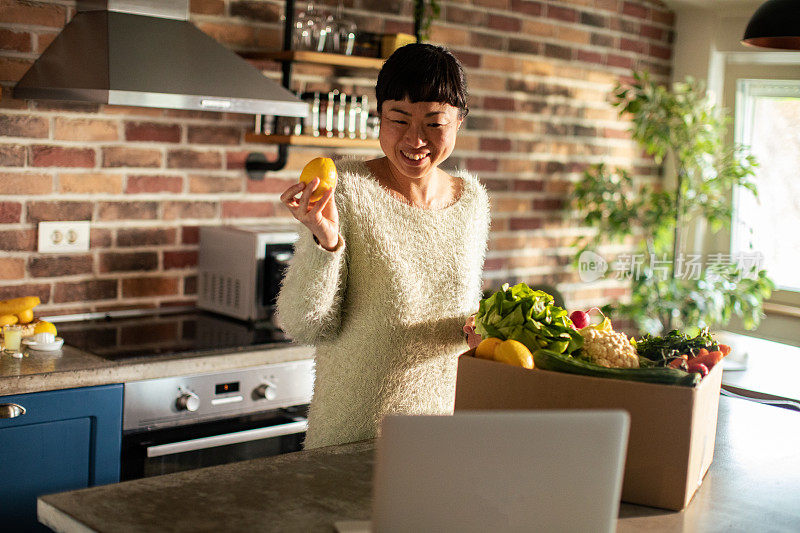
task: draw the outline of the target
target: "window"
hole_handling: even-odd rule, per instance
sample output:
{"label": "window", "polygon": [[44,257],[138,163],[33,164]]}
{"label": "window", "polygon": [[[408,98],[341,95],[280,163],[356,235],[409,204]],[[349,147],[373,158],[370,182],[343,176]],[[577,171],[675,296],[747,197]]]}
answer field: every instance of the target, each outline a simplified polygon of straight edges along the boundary
{"label": "window", "polygon": [[748,146],[758,161],[755,180],[758,190],[758,200],[746,189],[734,190],[734,216],[731,249],[735,254],[763,254],[761,268],[765,268],[779,290],[800,291],[800,277],[796,266],[800,263],[800,80],[773,80],[741,79],[737,81],[735,130],[737,143]]}

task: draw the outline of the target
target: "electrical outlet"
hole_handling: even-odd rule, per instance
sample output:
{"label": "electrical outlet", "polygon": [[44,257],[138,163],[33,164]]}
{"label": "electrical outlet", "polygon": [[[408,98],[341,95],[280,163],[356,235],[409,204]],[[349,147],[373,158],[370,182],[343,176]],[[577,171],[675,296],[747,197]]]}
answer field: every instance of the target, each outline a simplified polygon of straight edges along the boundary
{"label": "electrical outlet", "polygon": [[45,253],[65,253],[89,251],[90,221],[53,221],[51,222],[40,222],[38,226],[38,251]]}

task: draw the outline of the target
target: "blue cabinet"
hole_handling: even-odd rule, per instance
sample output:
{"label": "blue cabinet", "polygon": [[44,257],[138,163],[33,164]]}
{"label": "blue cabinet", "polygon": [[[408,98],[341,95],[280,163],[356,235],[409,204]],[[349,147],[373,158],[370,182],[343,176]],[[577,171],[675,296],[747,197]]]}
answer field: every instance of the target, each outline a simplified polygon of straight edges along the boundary
{"label": "blue cabinet", "polygon": [[0,524],[3,531],[50,531],[37,523],[36,515],[36,498],[40,495],[108,483],[117,482],[119,478],[123,385],[110,385],[0,397],[0,405],[20,405],[26,412],[12,418],[0,418]]}

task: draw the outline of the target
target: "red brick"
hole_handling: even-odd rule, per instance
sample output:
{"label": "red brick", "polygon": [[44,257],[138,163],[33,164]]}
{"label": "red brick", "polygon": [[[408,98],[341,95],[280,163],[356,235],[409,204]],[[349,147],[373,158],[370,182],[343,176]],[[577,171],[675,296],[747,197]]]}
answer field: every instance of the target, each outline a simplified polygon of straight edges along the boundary
{"label": "red brick", "polygon": [[533,206],[535,210],[543,210],[558,211],[563,210],[564,206],[564,201],[561,199],[543,199],[534,199]]}
{"label": "red brick", "polygon": [[480,66],[481,56],[480,54],[467,52],[456,50],[451,50],[452,53],[457,57],[464,67],[474,67],[476,68]]}
{"label": "red brick", "polygon": [[66,10],[65,6],[49,3],[24,0],[0,0],[0,20],[5,23],[15,23],[29,25],[34,25],[60,27],[64,26],[66,22]]}
{"label": "red brick", "polygon": [[495,138],[490,137],[480,139],[480,150],[490,152],[506,152],[511,151],[512,143],[510,139],[506,138]]}
{"label": "red brick", "polygon": [[33,63],[31,60],[11,57],[0,57],[0,80],[15,82],[19,81],[30,68]]}
{"label": "red brick", "polygon": [[[19,251],[35,251],[37,246],[37,235],[35,229],[22,229],[18,230],[14,230],[0,231],[0,249],[6,252]],[[0,202],[0,220],[2,220],[2,202]]]}
{"label": "red brick", "polygon": [[[240,17],[246,19],[262,22],[275,23],[281,21],[282,11],[282,5],[271,4],[261,1],[232,1],[229,8],[231,17]],[[194,0],[191,5],[194,9]],[[218,4],[224,4],[220,0]],[[213,3],[206,0],[206,3]],[[220,9],[224,9],[223,5]]]}
{"label": "red brick", "polygon": [[448,5],[444,12],[445,20],[459,24],[464,24],[475,27],[485,26],[485,21],[487,16],[486,12],[481,10],[471,9],[467,6]]}
{"label": "red brick", "polygon": [[181,127],[176,124],[169,124],[149,122],[127,122],[125,125],[125,139],[128,141],[145,141],[158,142],[179,143],[181,140]]}
{"label": "red brick", "polygon": [[27,202],[27,210],[26,219],[28,223],[37,223],[41,221],[74,221],[91,220],[93,211],[93,203],[86,201],[41,201],[37,202]]}
{"label": "red brick", "polygon": [[545,56],[558,59],[569,60],[572,58],[573,49],[569,47],[546,43],[544,49],[544,54]]}
{"label": "red brick", "polygon": [[28,282],[21,285],[10,285],[0,286],[0,299],[8,299],[26,296],[38,296],[44,305],[50,301],[50,284],[35,284]]}
{"label": "red brick", "polygon": [[62,173],[58,174],[59,191],[63,193],[98,194],[122,194],[122,175],[96,172],[82,173]]}
{"label": "red brick", "polygon": [[596,52],[592,52],[584,50],[578,50],[576,59],[579,61],[595,64],[603,64],[603,58],[602,54]]}
{"label": "red brick", "polygon": [[32,277],[55,277],[84,274],[90,274],[93,270],[93,256],[86,254],[82,255],[65,255],[61,256],[45,255],[30,258],[28,262],[28,271]]}
{"label": "red brick", "polygon": [[488,27],[497,30],[513,32],[519,32],[521,28],[521,22],[519,18],[494,14],[488,14]]}
{"label": "red brick", "polygon": [[675,23],[675,13],[670,11],[662,11],[657,9],[653,9],[651,13],[652,15],[652,21],[672,27]]}
{"label": "red brick", "polygon": [[45,33],[41,32],[36,35],[36,52],[40,54],[44,52],[55,39],[59,34],[54,32]]}
{"label": "red brick", "polygon": [[177,269],[183,269],[196,267],[198,263],[198,251],[163,251],[163,266],[164,270]]}
{"label": "red brick", "polygon": [[131,220],[154,219],[158,218],[158,202],[153,202],[121,201],[123,202],[98,202],[98,220]]}
{"label": "red brick", "polygon": [[632,39],[620,38],[620,49],[624,51],[629,51],[641,54],[645,53],[647,46],[646,42],[630,40]]}
{"label": "red brick", "polygon": [[0,280],[15,280],[25,278],[25,261],[21,258],[0,258]]}
{"label": "red brick", "polygon": [[180,278],[150,277],[142,278],[126,278],[122,280],[122,294],[123,298],[147,297],[177,295],[179,292],[179,284]]}
{"label": "red brick", "polygon": [[607,65],[611,66],[624,68],[628,69],[632,69],[634,63],[632,59],[628,57],[612,54],[608,54],[606,61]]}
{"label": "red brick", "polygon": [[222,158],[220,153],[216,151],[208,151],[204,152],[191,150],[172,150],[168,152],[167,161],[168,168],[196,168],[219,169],[222,165]]}
{"label": "red brick", "polygon": [[114,299],[117,297],[117,280],[105,279],[107,280],[91,280],[76,282],[64,282],[55,284],[54,289],[53,303],[79,302]]}
{"label": "red brick", "polygon": [[282,42],[281,32],[271,28],[241,24],[235,24],[229,20],[224,23],[198,22],[196,25],[200,30],[216,40],[230,47],[247,48],[272,49],[279,48]]}
{"label": "red brick", "polygon": [[[225,168],[229,170],[241,170],[245,169],[245,164],[249,151],[227,151],[225,154]],[[271,153],[265,153],[267,159],[272,161],[275,157],[275,152]]]}
{"label": "red brick", "polygon": [[127,177],[127,183],[125,191],[127,194],[148,193],[181,193],[183,190],[183,178],[178,176],[160,175],[131,175]]}
{"label": "red brick", "polygon": [[265,202],[225,201],[222,205],[222,218],[253,218],[270,217],[276,214],[275,208],[271,203]]}
{"label": "red brick", "polygon": [[80,119],[61,117],[56,117],[54,128],[54,137],[59,140],[82,141],[115,141],[119,139],[117,124],[113,121],[92,119]]}
{"label": "red brick", "polygon": [[577,22],[579,17],[579,13],[575,9],[557,6],[551,4],[547,6],[547,17],[568,22]]}
{"label": "red brick", "polygon": [[662,59],[667,60],[671,58],[672,54],[671,48],[657,45],[651,44],[649,48],[649,55]]}
{"label": "red brick", "polygon": [[31,102],[36,110],[46,112],[87,113],[96,113],[100,110],[100,105],[95,103],[71,101],[51,100],[32,100]]}
{"label": "red brick", "polygon": [[162,218],[165,220],[182,219],[202,219],[215,218],[217,215],[217,204],[214,202],[164,202]]}
{"label": "red brick", "polygon": [[513,190],[518,191],[542,191],[544,188],[544,182],[540,180],[518,180],[513,181]]}
{"label": "red brick", "polygon": [[215,144],[236,145],[240,144],[243,132],[242,128],[236,127],[212,126],[188,126],[188,142],[192,144]]}
{"label": "red brick", "polygon": [[95,228],[91,228],[90,235],[90,249],[101,248],[110,248],[113,242],[113,235],[110,229]]}
{"label": "red brick", "polygon": [[665,32],[660,28],[650,25],[646,24],[642,24],[640,28],[640,36],[658,40],[663,40]]}
{"label": "red brick", "polygon": [[25,166],[26,162],[26,150],[25,146],[19,145],[5,144],[0,146],[0,167],[18,167]]}
{"label": "red brick", "polygon": [[649,15],[649,10],[645,7],[641,5],[626,1],[623,5],[622,14],[643,19],[647,19]]}
{"label": "red brick", "polygon": [[480,158],[466,158],[466,164],[468,169],[474,171],[496,171],[498,167],[498,163],[496,159]]}
{"label": "red brick", "polygon": [[544,224],[542,218],[532,217],[512,217],[509,221],[509,230],[528,230],[541,228]]}
{"label": "red brick", "polygon": [[198,287],[197,276],[188,276],[184,279],[183,290],[184,295],[193,295],[197,294]]}
{"label": "red brick", "polygon": [[173,228],[136,228],[134,229],[120,229],[117,233],[117,245],[121,247],[148,246],[171,244],[175,244],[176,238],[176,230]]}
{"label": "red brick", "polygon": [[102,167],[136,167],[157,168],[162,166],[162,154],[160,150],[123,147],[106,147],[102,148]]}
{"label": "red brick", "polygon": [[23,194],[45,194],[53,192],[53,177],[47,174],[18,173],[4,172],[0,172],[0,194],[6,195]]}
{"label": "red brick", "polygon": [[[243,177],[232,177],[208,175],[194,175],[189,177],[189,192],[200,194],[231,192],[241,192],[243,185]],[[265,179],[260,181],[256,181],[248,180],[248,183],[262,183],[269,180]]]}
{"label": "red brick", "polygon": [[224,15],[225,4],[224,0],[191,0],[190,5],[190,9],[191,13],[194,13],[208,15]]}
{"label": "red brick", "polygon": [[6,29],[0,29],[0,49],[5,50],[9,50],[19,52],[32,52],[32,35],[28,32],[18,32]]}
{"label": "red brick", "polygon": [[539,16],[544,12],[544,7],[543,3],[539,1],[523,0],[511,0],[511,10],[515,13],[535,16]]}
{"label": "red brick", "polygon": [[29,147],[32,166],[45,167],[83,167],[90,168],[95,166],[95,150],[87,148],[71,148],[59,146],[37,145],[33,145]]}
{"label": "red brick", "polygon": [[513,98],[507,97],[494,97],[486,96],[483,101],[483,108],[489,110],[514,111],[515,102]]}
{"label": "red brick", "polygon": [[108,252],[100,255],[100,273],[136,271],[154,271],[158,269],[158,254],[155,252]]}
{"label": "red brick", "polygon": [[199,226],[184,226],[181,230],[181,242],[185,244],[199,244]]}

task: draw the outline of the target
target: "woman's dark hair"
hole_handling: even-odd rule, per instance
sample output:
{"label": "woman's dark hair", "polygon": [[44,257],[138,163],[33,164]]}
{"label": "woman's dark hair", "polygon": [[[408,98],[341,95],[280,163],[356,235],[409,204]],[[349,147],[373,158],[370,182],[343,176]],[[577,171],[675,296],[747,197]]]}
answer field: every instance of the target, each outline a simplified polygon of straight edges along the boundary
{"label": "woman's dark hair", "polygon": [[383,102],[387,100],[402,100],[407,98],[412,102],[440,102],[449,104],[459,109],[459,117],[463,118],[467,113],[467,86],[462,64],[444,47],[420,43],[412,43],[397,49],[385,62],[379,73],[376,86],[377,110],[381,112]]}

